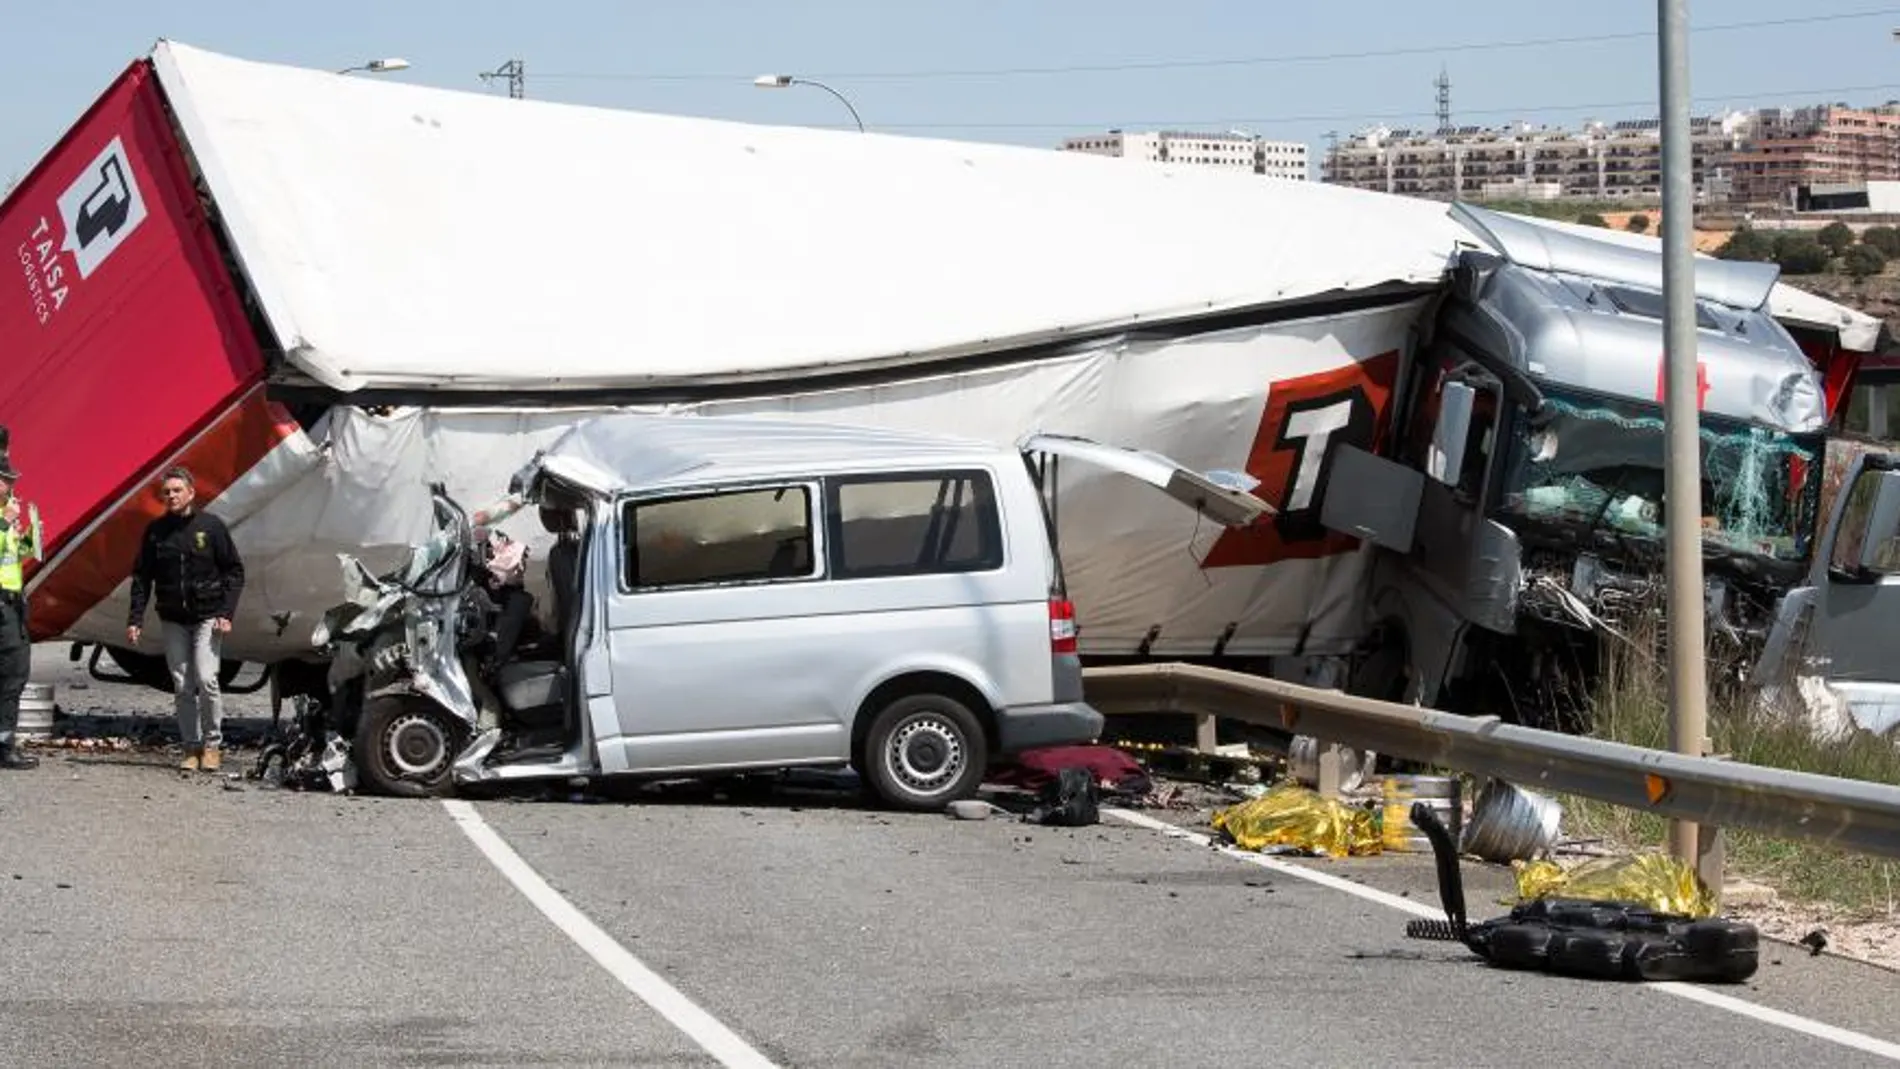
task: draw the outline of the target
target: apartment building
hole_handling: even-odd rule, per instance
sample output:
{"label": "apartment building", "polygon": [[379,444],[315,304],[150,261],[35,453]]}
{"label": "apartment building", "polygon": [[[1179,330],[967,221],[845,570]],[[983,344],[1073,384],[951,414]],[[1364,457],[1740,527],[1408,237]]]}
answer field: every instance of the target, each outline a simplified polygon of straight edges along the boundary
{"label": "apartment building", "polygon": [[1900,180],[1900,105],[1890,104],[1870,109],[1857,109],[1838,104],[1795,109],[1766,109],[1756,112],[1755,133],[1747,145],[1733,155],[1736,200],[1749,204],[1794,203],[1799,188]]}
{"label": "apartment building", "polygon": [[[1426,198],[1478,200],[1502,198],[1555,199],[1559,197],[1642,200],[1661,197],[1661,148],[1659,120],[1635,120],[1612,123],[1592,122],[1571,130],[1523,123],[1498,127],[1469,126],[1430,132],[1373,126],[1330,148],[1321,161],[1322,181]],[[1747,140],[1753,120],[1749,113],[1735,112],[1692,119],[1692,170],[1699,199],[1726,199],[1731,187],[1730,158]]]}
{"label": "apartment building", "polygon": [[1064,139],[1061,150],[1161,163],[1215,167],[1305,182],[1309,177],[1309,151],[1304,143],[1269,140],[1238,132],[1216,133],[1173,131],[1129,132],[1116,130]]}

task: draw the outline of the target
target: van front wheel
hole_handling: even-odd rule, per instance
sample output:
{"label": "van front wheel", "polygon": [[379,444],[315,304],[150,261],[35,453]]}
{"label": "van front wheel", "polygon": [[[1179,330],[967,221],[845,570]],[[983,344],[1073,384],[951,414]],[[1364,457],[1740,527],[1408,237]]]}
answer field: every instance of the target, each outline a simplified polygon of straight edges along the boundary
{"label": "van front wheel", "polygon": [[939,694],[912,694],[897,699],[877,712],[865,739],[862,769],[876,795],[890,806],[912,810],[936,810],[975,793],[987,768],[987,743],[980,723],[974,713],[958,700]]}
{"label": "van front wheel", "polygon": [[360,719],[352,750],[361,780],[376,793],[411,798],[439,797],[450,793],[452,761],[468,741],[465,725],[431,703],[404,696],[388,695],[371,700]]}

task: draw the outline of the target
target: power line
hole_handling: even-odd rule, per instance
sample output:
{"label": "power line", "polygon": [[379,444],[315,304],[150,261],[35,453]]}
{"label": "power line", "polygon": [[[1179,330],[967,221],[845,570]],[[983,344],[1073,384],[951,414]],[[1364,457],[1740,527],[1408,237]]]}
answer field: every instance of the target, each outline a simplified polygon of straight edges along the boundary
{"label": "power line", "polygon": [[[913,80],[1050,75],[1255,66],[1341,61],[1465,52],[1477,52],[1655,39],[1655,28],[1641,30],[1570,36],[1455,43],[1374,50],[1192,60],[1164,60],[1034,67],[841,72],[813,72],[809,77],[842,80]],[[1900,8],[1881,9],[1714,24],[1692,28],[1691,33],[1703,34],[1894,17]],[[545,79],[620,81],[723,81],[750,80],[754,74],[681,73],[663,74],[559,72],[537,75]]]}
{"label": "power line", "polygon": [[[1087,121],[1081,122],[977,122],[931,123],[888,122],[880,124],[889,129],[1109,129],[1182,129],[1245,126],[1392,121],[1423,118],[1431,114],[1422,110],[1381,114],[1343,113],[1246,118]],[[1900,91],[1900,82],[1872,85],[1782,90],[1696,96],[1693,101],[1704,104],[1742,100],[1831,97],[1856,93]],[[1654,111],[1658,106],[1655,98],[1581,104],[1518,105],[1506,108],[1460,109],[1460,115],[1494,116],[1560,112],[1610,111],[1644,108]]]}

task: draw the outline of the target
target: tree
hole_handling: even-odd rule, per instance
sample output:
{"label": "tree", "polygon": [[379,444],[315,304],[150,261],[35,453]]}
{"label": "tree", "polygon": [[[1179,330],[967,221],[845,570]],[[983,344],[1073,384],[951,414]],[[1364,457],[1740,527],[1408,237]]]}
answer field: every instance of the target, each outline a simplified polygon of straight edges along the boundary
{"label": "tree", "polygon": [[1641,234],[1649,230],[1651,221],[1647,214],[1641,213],[1636,213],[1629,218],[1626,224],[1626,228],[1629,232]]}
{"label": "tree", "polygon": [[1900,255],[1900,229],[1890,226],[1872,226],[1861,234],[1861,244],[1877,249],[1889,259]]}
{"label": "tree", "polygon": [[1843,266],[1848,275],[1857,280],[1880,274],[1886,267],[1887,258],[1880,250],[1870,245],[1863,243],[1849,248],[1843,256]]}
{"label": "tree", "polygon": [[1581,225],[1608,228],[1609,225],[1601,214],[1594,212],[1585,212],[1578,216],[1577,223]]}
{"label": "tree", "polygon": [[1832,259],[1829,249],[1814,236],[1800,233],[1788,233],[1781,236],[1775,244],[1774,259],[1785,273],[1792,275],[1816,274],[1826,271]]}
{"label": "tree", "polygon": [[1718,258],[1727,260],[1768,262],[1776,260],[1775,243],[1773,239],[1752,228],[1742,227],[1734,232],[1731,236],[1715,253]]}
{"label": "tree", "polygon": [[1832,255],[1841,255],[1850,247],[1856,243],[1857,238],[1852,229],[1842,222],[1836,221],[1829,224],[1818,232],[1816,239],[1821,245],[1827,248]]}

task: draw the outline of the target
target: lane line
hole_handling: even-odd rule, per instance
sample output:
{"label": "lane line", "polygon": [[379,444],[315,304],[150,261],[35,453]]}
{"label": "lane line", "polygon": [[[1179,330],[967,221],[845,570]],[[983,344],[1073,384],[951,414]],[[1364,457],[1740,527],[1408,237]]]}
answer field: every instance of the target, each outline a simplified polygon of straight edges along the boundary
{"label": "lane line", "polygon": [[737,1069],[777,1069],[776,1065],[635,957],[553,888],[483,820],[472,804],[465,800],[447,799],[441,803],[454,823],[486,858],[537,909],[631,993],[652,1008],[723,1065]]}
{"label": "lane line", "polygon": [[[1697,986],[1674,982],[1643,983],[1645,989],[1656,991],[1900,1063],[1900,1043],[1891,1042]],[[1230,845],[1220,847],[1220,852],[1237,860],[1338,891],[1406,913],[1435,920],[1446,920],[1444,910],[1270,856],[1243,851]],[[1205,847],[1214,844],[1211,836],[1182,828],[1141,813],[1105,806],[1100,812],[1121,822]]]}

